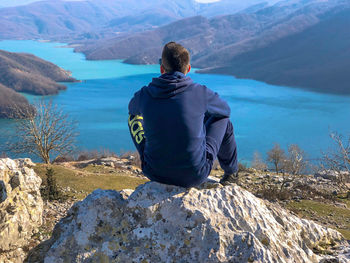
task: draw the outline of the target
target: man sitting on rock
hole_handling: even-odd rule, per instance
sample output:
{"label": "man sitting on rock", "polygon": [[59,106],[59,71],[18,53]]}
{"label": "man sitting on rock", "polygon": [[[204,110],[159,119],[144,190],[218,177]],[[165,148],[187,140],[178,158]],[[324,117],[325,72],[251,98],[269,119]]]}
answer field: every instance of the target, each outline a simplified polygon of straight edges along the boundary
{"label": "man sitting on rock", "polygon": [[190,55],[187,49],[175,42],[170,42],[163,48],[160,70],[162,75],[158,78],[154,78],[151,83],[135,93],[129,104],[129,117],[128,124],[133,141],[140,155],[144,175],[151,180],[166,184],[188,187],[197,186],[204,182],[210,173],[214,161],[217,157],[221,166],[225,173],[220,182],[224,184],[236,181],[238,168],[237,161],[237,151],[233,126],[229,119],[230,109],[227,103],[214,92],[205,86],[194,83],[191,78],[185,75],[191,71]]}

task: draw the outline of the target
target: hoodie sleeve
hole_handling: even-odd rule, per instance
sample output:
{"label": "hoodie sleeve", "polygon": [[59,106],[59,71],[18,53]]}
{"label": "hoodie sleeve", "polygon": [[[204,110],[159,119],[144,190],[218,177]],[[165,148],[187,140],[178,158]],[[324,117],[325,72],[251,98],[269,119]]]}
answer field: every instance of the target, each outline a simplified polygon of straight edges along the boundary
{"label": "hoodie sleeve", "polygon": [[141,114],[140,109],[140,91],[139,91],[137,92],[136,92],[131,100],[130,100],[128,108],[129,110],[129,115],[139,115]]}
{"label": "hoodie sleeve", "polygon": [[131,136],[134,143],[140,154],[141,156],[144,148],[145,137],[143,125],[143,119],[140,108],[140,95],[141,91],[140,91],[134,94],[134,96],[129,103],[129,112],[128,125]]}
{"label": "hoodie sleeve", "polygon": [[218,93],[214,92],[211,90],[207,88],[206,87],[207,103],[207,114],[214,116],[221,117],[230,117],[230,108],[226,101],[225,101],[219,97]]}

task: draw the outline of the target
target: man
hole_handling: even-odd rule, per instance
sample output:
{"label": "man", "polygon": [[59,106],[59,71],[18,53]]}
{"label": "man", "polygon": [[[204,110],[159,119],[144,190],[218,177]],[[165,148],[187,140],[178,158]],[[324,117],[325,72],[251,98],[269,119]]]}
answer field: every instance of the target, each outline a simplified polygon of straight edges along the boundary
{"label": "man", "polygon": [[225,173],[220,183],[235,182],[238,169],[237,160],[237,152],[232,123],[229,121],[230,111],[228,104],[215,93],[206,87],[195,83],[186,75],[191,69],[189,52],[181,45],[171,41],[163,49],[160,70],[162,75],[158,78],[154,78],[151,83],[135,93],[129,104],[129,127],[132,138],[141,158],[143,173],[152,181],[185,187],[191,187],[199,185],[204,182],[210,173],[214,161],[217,157],[221,166]]}

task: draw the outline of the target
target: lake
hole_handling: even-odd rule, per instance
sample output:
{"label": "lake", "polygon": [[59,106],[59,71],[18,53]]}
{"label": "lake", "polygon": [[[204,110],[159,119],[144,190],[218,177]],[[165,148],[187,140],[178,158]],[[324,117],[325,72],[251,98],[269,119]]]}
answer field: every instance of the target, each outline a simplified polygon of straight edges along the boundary
{"label": "lake", "polygon": [[[297,144],[307,152],[310,159],[314,159],[320,156],[321,151],[327,150],[331,144],[329,136],[329,131],[337,131],[345,135],[350,135],[350,97],[317,93],[294,88],[275,86],[252,80],[243,80],[228,76],[199,74],[191,73],[190,75],[195,81],[205,85],[220,94],[229,104],[232,110],[231,118],[235,127],[240,160],[249,162],[252,158],[254,151],[264,153],[273,146],[275,142],[280,143],[285,150],[289,144]],[[65,44],[29,41],[10,41],[0,41],[0,49],[15,52],[25,52],[34,54],[72,72],[73,77],[83,81],[79,83],[66,83],[68,89],[54,96],[46,96],[44,100],[51,100],[63,107],[64,111],[79,122],[79,129],[78,146],[82,149],[108,149],[117,153],[121,151],[135,150],[128,132],[127,121],[128,117],[127,106],[130,99],[136,91],[159,75],[159,65],[129,65],[116,60],[108,61],[87,61],[83,54],[73,52],[73,48],[67,48]],[[0,120],[0,135],[12,129],[13,121],[9,120]],[[3,150],[6,137],[2,136],[0,140],[0,154]],[[42,97],[27,95],[29,101],[34,101]]]}

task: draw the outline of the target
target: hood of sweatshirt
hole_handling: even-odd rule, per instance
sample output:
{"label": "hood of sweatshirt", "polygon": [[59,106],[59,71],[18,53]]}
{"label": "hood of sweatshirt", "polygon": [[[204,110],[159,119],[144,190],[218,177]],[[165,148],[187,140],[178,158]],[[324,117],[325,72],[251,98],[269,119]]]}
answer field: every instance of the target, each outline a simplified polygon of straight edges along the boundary
{"label": "hood of sweatshirt", "polygon": [[175,95],[184,91],[187,87],[193,83],[192,79],[184,74],[176,71],[171,73],[166,73],[162,75],[158,78],[153,78],[152,82],[148,85],[147,90],[152,97],[155,98],[169,98]]}

